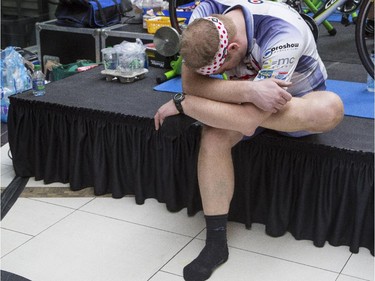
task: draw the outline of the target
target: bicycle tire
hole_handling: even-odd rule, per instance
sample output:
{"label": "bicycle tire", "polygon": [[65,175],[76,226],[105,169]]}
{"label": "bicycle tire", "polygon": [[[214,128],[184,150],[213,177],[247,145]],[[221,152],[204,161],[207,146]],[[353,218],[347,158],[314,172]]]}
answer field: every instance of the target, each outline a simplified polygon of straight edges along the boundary
{"label": "bicycle tire", "polygon": [[315,41],[316,42],[317,42],[319,35],[319,29],[316,23],[313,18],[306,14],[302,13],[300,14],[302,18],[306,23],[309,27],[314,37]]}
{"label": "bicycle tire", "polygon": [[369,74],[374,78],[374,63],[371,58],[371,54],[368,49],[366,42],[366,40],[372,40],[373,43],[373,39],[366,39],[365,26],[366,28],[367,17],[373,5],[373,0],[364,0],[361,4],[359,14],[357,20],[355,31],[355,38],[357,50],[360,59],[364,67]]}
{"label": "bicycle tire", "polygon": [[169,16],[171,24],[171,26],[175,29],[176,29],[179,34],[182,34],[182,30],[181,30],[178,22],[176,8],[177,8],[176,1],[177,0],[169,0]]}

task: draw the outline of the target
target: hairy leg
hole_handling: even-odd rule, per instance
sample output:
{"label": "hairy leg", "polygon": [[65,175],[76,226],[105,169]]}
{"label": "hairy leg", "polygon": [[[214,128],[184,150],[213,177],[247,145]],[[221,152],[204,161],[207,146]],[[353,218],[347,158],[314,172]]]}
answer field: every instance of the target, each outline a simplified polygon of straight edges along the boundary
{"label": "hairy leg", "polygon": [[228,213],[230,202],[232,198],[234,186],[234,175],[231,150],[233,146],[241,140],[243,135],[237,132],[218,129],[206,126],[203,127],[199,154],[198,163],[198,178],[203,207],[205,215],[218,215]]}
{"label": "hairy leg", "polygon": [[261,110],[251,103],[243,104],[236,104],[224,103],[193,96],[187,95],[183,105],[185,113],[191,117],[211,127],[227,130],[237,131],[248,136],[252,135],[259,126],[279,131],[290,132],[300,131],[323,132],[333,129],[343,119],[343,105],[341,99],[334,93],[327,91],[314,91],[300,98],[296,97],[292,98],[279,112],[273,114]]}
{"label": "hairy leg", "polygon": [[[204,126],[202,132],[201,142],[198,160],[198,178],[203,205],[205,215],[215,215],[226,214],[229,209],[229,205],[232,198],[234,186],[234,177],[231,148],[242,139],[243,135],[239,132],[215,128],[208,126]],[[241,119],[246,118],[251,130],[255,130],[259,125],[263,127],[288,132],[303,130],[314,132],[320,132],[329,130],[336,126],[342,119],[343,113],[343,107],[341,101],[334,93],[318,91],[306,95],[300,98],[293,98],[284,109],[275,114],[263,112],[251,105],[242,107],[236,107],[239,111],[235,116]]]}
{"label": "hairy leg", "polygon": [[183,274],[186,281],[200,281],[207,280],[215,269],[227,260],[229,255],[226,237],[227,216],[234,189],[234,174],[231,150],[234,145],[243,138],[243,131],[252,134],[259,125],[272,129],[289,132],[303,130],[318,132],[332,129],[341,121],[343,114],[343,108],[341,100],[334,94],[329,92],[315,92],[300,98],[293,98],[280,112],[273,114],[262,111],[250,104],[240,105],[213,102],[204,99],[189,110],[188,103],[186,108],[190,116],[214,127],[205,125],[203,128],[198,161],[198,177],[199,185],[207,227],[206,244],[196,259],[184,267]]}
{"label": "hairy leg", "polygon": [[341,99],[335,93],[324,91],[314,91],[300,98],[293,98],[282,110],[275,114],[273,114],[263,120],[260,124],[260,126],[267,128],[285,132],[304,131],[309,131],[315,133],[319,133],[331,130],[339,124],[343,119],[344,109]]}
{"label": "hairy leg", "polygon": [[205,246],[196,259],[184,267],[183,274],[186,281],[200,281],[207,280],[218,266],[226,262],[228,258],[227,233],[226,229],[227,223],[227,216],[229,209],[230,202],[232,198],[234,186],[234,175],[231,150],[236,143],[242,139],[242,134],[233,131],[229,131],[203,126],[198,163],[198,177],[206,223],[206,242]]}

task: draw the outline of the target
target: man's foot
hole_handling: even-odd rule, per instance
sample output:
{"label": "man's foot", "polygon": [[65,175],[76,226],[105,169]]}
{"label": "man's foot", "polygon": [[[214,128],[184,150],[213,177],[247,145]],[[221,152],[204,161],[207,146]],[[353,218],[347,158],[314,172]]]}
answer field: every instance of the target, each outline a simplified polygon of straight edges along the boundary
{"label": "man's foot", "polygon": [[203,281],[208,279],[216,268],[227,261],[229,255],[228,250],[227,244],[223,245],[218,245],[214,243],[208,243],[203,249],[196,259],[194,260],[184,268],[183,273],[184,279],[187,281]]}

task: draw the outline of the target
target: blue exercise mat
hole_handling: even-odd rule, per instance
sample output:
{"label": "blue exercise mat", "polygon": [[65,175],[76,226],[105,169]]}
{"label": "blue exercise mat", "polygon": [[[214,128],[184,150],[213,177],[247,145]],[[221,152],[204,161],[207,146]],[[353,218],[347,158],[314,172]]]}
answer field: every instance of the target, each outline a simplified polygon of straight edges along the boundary
{"label": "blue exercise mat", "polygon": [[159,91],[169,92],[174,93],[182,92],[182,84],[181,77],[179,76],[177,77],[176,77],[160,84],[154,87],[154,90]]}
{"label": "blue exercise mat", "polygon": [[[343,101],[345,110],[345,115],[350,116],[361,117],[366,118],[370,118],[374,119],[374,92],[368,92],[365,83],[348,82],[344,81],[334,80],[327,80],[327,89],[338,94]],[[161,84],[154,87],[154,90],[161,91],[176,93],[177,92],[182,92],[182,88],[181,77],[176,77]]]}
{"label": "blue exercise mat", "polygon": [[338,94],[341,98],[344,104],[344,111],[345,115],[358,117],[369,118],[374,119],[374,92],[367,91],[367,87],[365,83],[349,82],[345,81],[333,80],[327,80],[327,89]]}

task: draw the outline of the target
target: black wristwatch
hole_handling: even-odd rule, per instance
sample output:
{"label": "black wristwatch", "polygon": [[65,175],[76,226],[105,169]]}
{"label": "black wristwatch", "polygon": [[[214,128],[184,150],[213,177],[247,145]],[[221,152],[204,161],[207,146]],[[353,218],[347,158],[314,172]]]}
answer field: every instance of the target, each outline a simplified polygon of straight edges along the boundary
{"label": "black wristwatch", "polygon": [[181,103],[185,98],[185,94],[183,93],[178,93],[173,96],[173,100],[176,107],[180,114],[184,114],[184,113]]}

